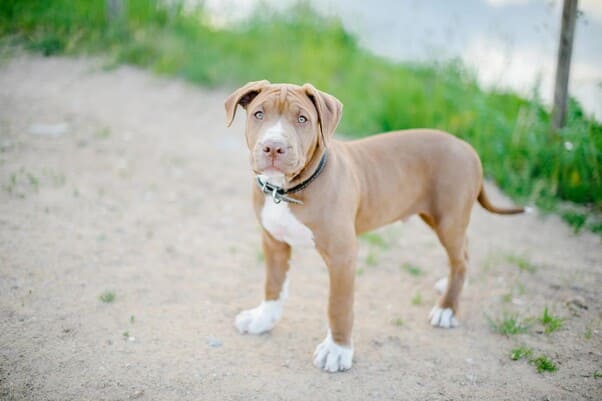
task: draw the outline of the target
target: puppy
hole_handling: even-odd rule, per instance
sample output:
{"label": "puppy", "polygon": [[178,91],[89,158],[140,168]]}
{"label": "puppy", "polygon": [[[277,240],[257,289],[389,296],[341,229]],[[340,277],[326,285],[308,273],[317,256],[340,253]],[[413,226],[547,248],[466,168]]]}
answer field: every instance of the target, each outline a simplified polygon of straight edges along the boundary
{"label": "puppy", "polygon": [[332,138],[341,117],[342,104],[333,96],[318,90],[311,85],[272,84],[267,81],[250,82],[232,93],[225,101],[227,125],[231,125],[238,105],[247,111],[245,136],[250,153],[250,165],[257,178],[253,196],[254,209],[262,228],[262,243],[266,268],[264,301],[255,308],[241,312],[236,318],[235,325],[241,333],[259,334],[271,330],[282,315],[283,303],[287,293],[287,275],[292,247],[315,247],[324,260],[329,272],[328,331],[323,342],[317,346],[314,356],[314,365],[329,372],[345,371],[352,366],[353,348],[352,339],[354,284],[357,249],[357,235],[416,214],[435,231],[449,258],[450,270],[445,291],[430,313],[429,320],[434,327],[450,328],[457,326],[458,299],[464,284],[467,265],[466,232],[473,204],[477,201],[486,209],[494,213],[507,214],[523,213],[523,208],[501,209],[491,204],[484,190],[482,168],[479,158],[470,145],[454,136],[437,130],[421,129],[390,132],[355,141],[343,142]]}

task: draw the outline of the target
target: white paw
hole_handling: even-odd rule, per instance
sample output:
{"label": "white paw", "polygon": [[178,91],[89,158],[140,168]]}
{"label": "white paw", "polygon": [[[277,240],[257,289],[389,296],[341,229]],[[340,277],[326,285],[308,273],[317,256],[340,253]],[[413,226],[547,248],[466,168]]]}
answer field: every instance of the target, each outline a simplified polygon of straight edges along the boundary
{"label": "white paw", "polygon": [[459,326],[459,323],[455,317],[451,308],[441,308],[438,306],[434,306],[429,315],[430,324],[435,327],[447,328],[451,328]]}
{"label": "white paw", "polygon": [[263,301],[259,306],[253,309],[243,311],[236,316],[235,325],[238,330],[241,334],[247,333],[252,334],[260,334],[271,330],[282,316],[282,301]]}
{"label": "white paw", "polygon": [[352,365],[353,351],[353,347],[347,347],[336,344],[332,339],[330,332],[329,332],[326,338],[322,343],[318,345],[314,353],[314,366],[332,373],[340,371],[344,371],[350,369]]}

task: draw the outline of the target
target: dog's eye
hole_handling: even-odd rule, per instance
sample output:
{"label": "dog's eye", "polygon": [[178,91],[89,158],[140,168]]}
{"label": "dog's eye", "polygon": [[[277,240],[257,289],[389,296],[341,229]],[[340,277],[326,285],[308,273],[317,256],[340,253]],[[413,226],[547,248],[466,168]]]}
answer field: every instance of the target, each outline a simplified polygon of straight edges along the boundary
{"label": "dog's eye", "polygon": [[307,122],[308,121],[307,117],[303,116],[305,115],[300,115],[298,118],[298,122],[302,124]]}
{"label": "dog's eye", "polygon": [[262,111],[258,111],[254,113],[254,117],[260,120],[263,120],[264,113]]}

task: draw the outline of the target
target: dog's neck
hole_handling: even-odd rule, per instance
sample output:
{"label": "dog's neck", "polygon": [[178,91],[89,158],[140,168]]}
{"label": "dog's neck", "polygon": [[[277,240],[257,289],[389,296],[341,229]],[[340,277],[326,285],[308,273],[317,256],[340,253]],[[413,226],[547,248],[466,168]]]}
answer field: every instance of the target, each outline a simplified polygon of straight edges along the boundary
{"label": "dog's neck", "polygon": [[288,190],[297,186],[307,181],[321,168],[320,165],[328,149],[320,147],[316,147],[309,160],[296,176],[295,176],[289,181],[285,181],[283,189]]}
{"label": "dog's neck", "polygon": [[292,186],[288,185],[285,187],[283,175],[260,174],[256,179],[257,184],[263,193],[272,197],[276,205],[282,201],[303,205],[303,201],[294,197],[289,196],[289,194],[296,194],[309,186],[322,172],[326,165],[328,153],[325,149],[319,159],[316,158],[318,152],[314,152],[315,154],[297,176],[299,183],[295,183],[296,180],[291,180]]}

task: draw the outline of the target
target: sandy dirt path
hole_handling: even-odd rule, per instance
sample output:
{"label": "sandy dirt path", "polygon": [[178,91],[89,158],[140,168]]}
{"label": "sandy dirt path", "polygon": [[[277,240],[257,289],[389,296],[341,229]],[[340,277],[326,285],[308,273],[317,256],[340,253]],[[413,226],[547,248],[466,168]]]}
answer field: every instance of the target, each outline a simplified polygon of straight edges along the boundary
{"label": "sandy dirt path", "polygon": [[[362,240],[356,284],[355,361],[352,371],[341,374],[326,374],[311,366],[311,354],[324,335],[327,273],[316,252],[295,252],[291,274],[291,289],[283,320],[269,335],[241,337],[232,326],[237,312],[256,305],[261,299],[263,275],[258,226],[250,206],[251,179],[240,117],[232,130],[224,127],[223,101],[228,91],[203,89],[127,67],[107,71],[99,61],[19,56],[0,64],[0,399],[5,400],[406,400],[598,400],[602,398],[602,354],[601,325],[602,249],[600,239],[590,233],[575,234],[557,218],[532,215],[514,217],[492,216],[476,205],[469,231],[471,258],[470,282],[462,296],[461,327],[453,330],[432,329],[425,319],[437,296],[432,284],[447,272],[446,257],[434,234],[416,218],[379,230],[377,239]],[[541,316],[545,307],[565,320],[562,328],[548,335],[535,319],[526,334],[508,337],[491,332],[486,316],[497,318],[507,311],[525,318]],[[511,361],[509,351],[520,344],[533,348],[535,356],[545,354],[558,364],[558,372],[540,374],[526,361]],[[499,205],[510,203],[492,186],[490,194]],[[115,301],[104,304],[98,297],[105,291],[114,291]]]}

